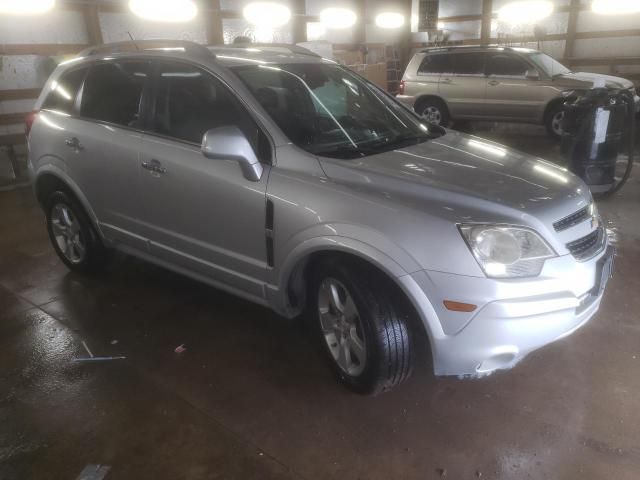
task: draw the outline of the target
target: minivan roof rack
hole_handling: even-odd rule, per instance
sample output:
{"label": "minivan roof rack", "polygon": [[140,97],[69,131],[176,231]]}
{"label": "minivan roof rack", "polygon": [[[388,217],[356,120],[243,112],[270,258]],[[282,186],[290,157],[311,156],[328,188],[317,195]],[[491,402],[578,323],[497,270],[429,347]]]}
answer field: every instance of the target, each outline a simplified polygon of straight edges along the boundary
{"label": "minivan roof rack", "polygon": [[317,57],[321,57],[320,55],[306,48],[294,44],[278,43],[250,43],[237,43],[225,45],[215,46],[221,48],[243,48],[241,49],[253,48],[268,49],[270,48],[275,50],[280,49],[288,50],[290,53]]}
{"label": "minivan roof rack", "polygon": [[180,51],[199,56],[216,57],[206,46],[194,42],[183,40],[169,40],[157,39],[155,40],[133,40],[103,44],[90,47],[80,52],[79,56],[89,56],[99,54],[111,54],[141,51],[167,51],[165,52]]}

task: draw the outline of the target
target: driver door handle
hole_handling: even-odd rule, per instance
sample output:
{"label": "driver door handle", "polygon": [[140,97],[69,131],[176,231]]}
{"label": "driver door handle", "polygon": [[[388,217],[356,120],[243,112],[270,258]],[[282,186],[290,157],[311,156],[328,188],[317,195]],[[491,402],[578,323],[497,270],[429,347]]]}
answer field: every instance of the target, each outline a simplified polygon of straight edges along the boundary
{"label": "driver door handle", "polygon": [[490,80],[488,83],[488,85],[492,86],[496,86],[500,84],[500,82],[496,80]]}

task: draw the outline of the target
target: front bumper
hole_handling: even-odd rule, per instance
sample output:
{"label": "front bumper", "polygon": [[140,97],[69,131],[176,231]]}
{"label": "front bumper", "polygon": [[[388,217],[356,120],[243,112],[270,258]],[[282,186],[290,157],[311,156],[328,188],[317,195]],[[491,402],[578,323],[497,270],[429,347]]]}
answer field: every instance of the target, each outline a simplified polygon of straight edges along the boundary
{"label": "front bumper", "polygon": [[[429,334],[435,375],[484,376],[496,370],[511,368],[532,351],[569,335],[589,321],[598,310],[602,297],[600,265],[608,258],[614,255],[613,248],[609,247],[587,262],[577,262],[569,255],[548,261],[540,276],[534,279],[519,279],[506,281],[423,271],[402,278],[405,287],[411,295]],[[446,299],[479,305],[472,313],[453,312],[446,310],[442,302]]]}

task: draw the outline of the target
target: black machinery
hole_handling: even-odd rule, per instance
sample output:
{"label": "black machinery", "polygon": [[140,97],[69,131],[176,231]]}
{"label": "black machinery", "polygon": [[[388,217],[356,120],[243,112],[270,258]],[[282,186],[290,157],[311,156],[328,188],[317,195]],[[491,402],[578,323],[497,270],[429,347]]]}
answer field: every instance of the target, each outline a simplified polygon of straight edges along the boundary
{"label": "black machinery", "polygon": [[629,178],[633,164],[633,158],[635,143],[635,111],[634,96],[631,90],[610,90],[606,88],[595,88],[582,92],[574,92],[565,103],[565,112],[563,123],[562,152],[568,160],[570,170],[584,180],[594,194],[601,195],[609,195],[619,190]]}

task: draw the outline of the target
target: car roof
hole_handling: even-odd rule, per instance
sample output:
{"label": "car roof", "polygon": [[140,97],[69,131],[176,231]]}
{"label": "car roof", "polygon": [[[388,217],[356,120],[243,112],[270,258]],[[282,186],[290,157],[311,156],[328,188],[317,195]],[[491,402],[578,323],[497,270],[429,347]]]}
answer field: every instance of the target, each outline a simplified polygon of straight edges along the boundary
{"label": "car roof", "polygon": [[280,64],[303,63],[336,63],[332,60],[326,59],[306,49],[294,45],[276,44],[272,45],[254,44],[252,45],[232,46],[230,45],[209,47],[209,50],[215,55],[215,59],[223,65],[229,67],[252,64]]}

